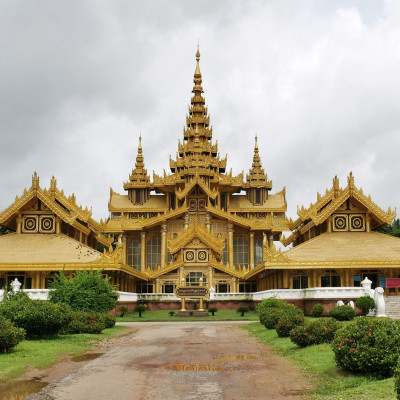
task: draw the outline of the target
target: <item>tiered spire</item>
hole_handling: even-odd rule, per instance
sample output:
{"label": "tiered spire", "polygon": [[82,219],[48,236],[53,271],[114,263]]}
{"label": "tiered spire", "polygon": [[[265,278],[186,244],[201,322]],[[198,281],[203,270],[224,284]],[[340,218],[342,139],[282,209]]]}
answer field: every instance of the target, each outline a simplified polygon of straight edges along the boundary
{"label": "tiered spire", "polygon": [[124,183],[124,189],[135,188],[144,188],[150,186],[150,178],[147,173],[147,169],[144,168],[144,159],[142,151],[141,136],[140,134],[139,140],[138,151],[136,159],[135,167],[132,171],[131,175],[129,177],[129,182]]}
{"label": "tiered spire", "polygon": [[257,134],[255,137],[255,143],[253,159],[252,167],[249,172],[247,176],[247,181],[250,187],[265,188],[272,189],[272,182],[267,180],[267,176],[264,171],[262,167],[261,160],[259,154]]}
{"label": "tiered spire", "polygon": [[178,148],[178,152],[176,161],[170,160],[170,167],[172,172],[187,175],[213,176],[217,172],[225,173],[226,160],[220,160],[218,154],[218,148],[217,143],[213,145],[211,141],[212,139],[212,128],[209,126],[210,120],[204,98],[202,95],[203,91],[202,84],[202,77],[199,64],[200,58],[199,47],[196,53],[196,67],[194,75],[194,84],[192,92],[194,94],[191,100],[191,105],[189,108],[189,113],[186,118],[186,126],[184,129],[184,139],[183,143],[179,142]]}

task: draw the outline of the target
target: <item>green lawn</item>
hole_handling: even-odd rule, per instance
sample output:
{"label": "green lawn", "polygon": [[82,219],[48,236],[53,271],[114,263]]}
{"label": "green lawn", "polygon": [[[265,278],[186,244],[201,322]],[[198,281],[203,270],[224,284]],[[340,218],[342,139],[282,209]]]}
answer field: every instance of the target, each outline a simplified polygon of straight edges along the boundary
{"label": "green lawn", "polygon": [[[147,311],[143,313],[140,319],[137,312],[126,315],[123,317],[117,317],[117,322],[152,322],[160,321],[171,322],[200,321],[256,321],[259,319],[257,314],[253,311],[246,312],[243,318],[234,310],[220,310],[216,312],[214,317],[210,315],[207,317],[182,317],[170,316],[169,313],[170,310],[160,310],[155,311]],[[177,313],[177,310],[174,312]]]}
{"label": "green lawn", "polygon": [[106,329],[100,334],[85,334],[65,335],[39,340],[25,340],[15,347],[13,351],[7,354],[0,354],[0,383],[10,378],[16,377],[24,373],[28,367],[45,368],[58,360],[58,356],[66,354],[71,355],[77,355],[82,353],[86,350],[91,348],[100,340],[121,332],[126,327],[115,326],[114,328]]}
{"label": "green lawn", "polygon": [[336,367],[333,352],[328,344],[318,345],[301,348],[292,343],[289,338],[279,338],[275,330],[267,330],[263,325],[258,322],[242,326],[251,334],[267,345],[281,355],[289,358],[295,362],[312,381],[315,389],[309,393],[309,399],[338,400],[377,400],[375,399],[395,400],[394,385],[393,379],[377,380],[372,377],[347,373]]}

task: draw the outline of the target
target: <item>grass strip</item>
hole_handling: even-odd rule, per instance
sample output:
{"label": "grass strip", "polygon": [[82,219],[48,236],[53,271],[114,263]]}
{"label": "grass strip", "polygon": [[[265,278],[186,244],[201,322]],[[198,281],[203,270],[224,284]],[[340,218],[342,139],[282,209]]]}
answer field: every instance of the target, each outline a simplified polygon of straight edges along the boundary
{"label": "grass strip", "polygon": [[374,400],[378,399],[395,400],[394,385],[393,378],[381,380],[378,380],[373,377],[369,376],[353,374],[343,371],[336,366],[334,359],[334,354],[329,344],[317,345],[301,348],[291,342],[289,338],[279,338],[275,330],[267,330],[263,325],[258,322],[243,326],[249,333],[278,353],[278,354],[289,358],[300,367],[306,376],[311,379],[314,385],[314,390],[307,393],[309,399],[334,400]]}
{"label": "grass strip", "polygon": [[78,355],[95,346],[96,342],[114,335],[127,328],[118,326],[112,328],[103,330],[102,334],[83,334],[63,335],[37,340],[26,340],[22,342],[9,353],[0,355],[0,383],[12,378],[18,377],[27,371],[28,367],[41,369],[50,365],[59,360],[59,356],[64,355]]}
{"label": "grass strip", "polygon": [[[172,310],[155,310],[153,311],[147,311],[142,313],[142,317],[140,319],[137,312],[125,315],[122,317],[117,317],[117,322],[176,322],[199,321],[258,321],[258,316],[255,311],[246,312],[242,318],[235,310],[220,310],[216,312],[214,316],[209,315],[204,317],[182,317],[170,316],[169,313]],[[176,314],[179,311],[175,311]]]}

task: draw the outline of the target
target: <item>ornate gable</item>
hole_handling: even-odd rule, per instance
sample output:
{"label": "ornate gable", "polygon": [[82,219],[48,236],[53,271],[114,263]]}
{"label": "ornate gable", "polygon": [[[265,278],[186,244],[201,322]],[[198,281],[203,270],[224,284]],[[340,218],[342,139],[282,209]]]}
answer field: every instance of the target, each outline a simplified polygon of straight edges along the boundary
{"label": "ornate gable", "polygon": [[296,221],[288,220],[288,225],[294,232],[287,238],[283,238],[281,241],[285,246],[296,240],[296,243],[300,243],[325,232],[369,232],[389,223],[396,217],[396,210],[392,211],[390,206],[386,212],[373,202],[370,195],[366,196],[363,192],[362,188],[359,189],[355,186],[353,174],[350,172],[348,179],[348,185],[344,188],[340,188],[339,184],[339,180],[336,176],[333,180],[333,185],[331,189],[327,189],[325,195],[317,194],[317,201],[308,208],[302,207],[297,209],[299,217]]}

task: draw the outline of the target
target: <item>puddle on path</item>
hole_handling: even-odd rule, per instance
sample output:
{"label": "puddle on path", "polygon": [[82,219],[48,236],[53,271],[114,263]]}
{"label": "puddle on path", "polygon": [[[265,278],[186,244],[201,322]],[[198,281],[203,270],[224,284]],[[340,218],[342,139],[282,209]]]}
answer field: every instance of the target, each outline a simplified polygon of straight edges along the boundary
{"label": "puddle on path", "polygon": [[71,358],[71,361],[77,362],[88,361],[95,359],[101,356],[104,353],[85,353],[87,354],[83,354],[75,356]]}
{"label": "puddle on path", "polygon": [[172,365],[167,365],[160,368],[164,369],[180,371],[232,371],[235,369],[231,367],[220,366],[210,365],[195,365],[179,364],[176,364]]}
{"label": "puddle on path", "polygon": [[32,380],[15,380],[0,384],[0,400],[20,400],[24,399],[31,394],[37,393],[48,384],[37,379]]}
{"label": "puddle on path", "polygon": [[230,356],[224,356],[218,357],[215,359],[222,360],[234,360],[251,359],[258,359],[258,357],[257,356],[247,355],[232,355]]}
{"label": "puddle on path", "polygon": [[174,341],[170,341],[168,342],[164,342],[164,344],[171,345],[179,344],[184,345],[200,345],[204,343],[198,342],[182,342]]}

